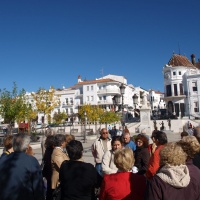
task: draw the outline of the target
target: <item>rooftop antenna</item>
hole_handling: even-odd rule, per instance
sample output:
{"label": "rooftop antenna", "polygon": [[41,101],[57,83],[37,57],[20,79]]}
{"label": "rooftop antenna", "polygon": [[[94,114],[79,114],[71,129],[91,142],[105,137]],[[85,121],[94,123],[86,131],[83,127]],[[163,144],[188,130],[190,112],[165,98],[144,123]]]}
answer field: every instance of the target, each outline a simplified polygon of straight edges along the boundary
{"label": "rooftop antenna", "polygon": [[100,71],[101,76],[103,77],[104,76],[104,72],[103,67]]}

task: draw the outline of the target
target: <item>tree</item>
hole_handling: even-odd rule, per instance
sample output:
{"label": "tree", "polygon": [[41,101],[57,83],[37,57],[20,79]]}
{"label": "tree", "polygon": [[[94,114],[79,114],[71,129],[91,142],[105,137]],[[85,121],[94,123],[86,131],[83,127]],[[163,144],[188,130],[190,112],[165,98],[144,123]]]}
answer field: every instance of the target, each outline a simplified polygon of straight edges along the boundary
{"label": "tree", "polygon": [[10,133],[12,133],[12,129],[14,125],[15,121],[20,121],[18,120],[22,118],[24,107],[24,97],[25,91],[23,88],[18,94],[17,86],[15,82],[13,84],[13,88],[11,92],[5,89],[1,90],[0,91],[0,113],[1,115],[4,119],[4,123],[9,123]]}
{"label": "tree", "polygon": [[97,122],[97,121],[101,123],[112,123],[120,120],[120,118],[118,114],[114,112],[110,111],[106,111],[100,107],[98,106],[93,106],[89,104],[85,104],[79,109],[78,113],[81,120],[82,121],[84,121],[84,112],[86,112],[87,117],[87,121],[92,122]]}
{"label": "tree", "polygon": [[58,124],[60,124],[64,122],[67,117],[67,114],[64,112],[60,113],[62,112],[55,112],[53,116],[53,123]]}
{"label": "tree", "polygon": [[116,122],[120,120],[120,116],[116,113],[112,111],[106,111],[102,113],[101,113],[99,122],[101,123],[105,123],[108,124]]}
{"label": "tree", "polygon": [[48,123],[50,118],[49,117],[51,113],[54,109],[54,108],[60,104],[59,98],[60,97],[55,95],[55,90],[52,86],[49,90],[45,90],[44,88],[40,88],[36,93],[32,93],[33,99],[35,100],[35,104],[37,111],[38,112],[43,113],[44,117],[44,121],[46,117],[47,114],[48,116]]}

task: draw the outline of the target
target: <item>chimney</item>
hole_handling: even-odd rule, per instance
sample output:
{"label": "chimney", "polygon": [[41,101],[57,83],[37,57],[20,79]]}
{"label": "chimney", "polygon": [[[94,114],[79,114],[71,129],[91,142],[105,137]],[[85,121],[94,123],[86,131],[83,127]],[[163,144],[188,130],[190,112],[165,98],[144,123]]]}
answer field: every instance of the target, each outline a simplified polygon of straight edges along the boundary
{"label": "chimney", "polygon": [[78,79],[78,83],[81,82],[82,82],[81,77],[79,74]]}
{"label": "chimney", "polygon": [[195,65],[195,55],[193,54],[192,53],[191,58],[192,64]]}

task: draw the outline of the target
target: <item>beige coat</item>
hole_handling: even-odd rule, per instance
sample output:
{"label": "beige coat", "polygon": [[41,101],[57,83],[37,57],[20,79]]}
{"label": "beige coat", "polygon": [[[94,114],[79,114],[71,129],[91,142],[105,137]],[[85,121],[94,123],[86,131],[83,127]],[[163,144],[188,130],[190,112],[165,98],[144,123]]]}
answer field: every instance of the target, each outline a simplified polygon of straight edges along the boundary
{"label": "beige coat", "polygon": [[52,168],[52,189],[54,189],[58,186],[59,180],[59,170],[61,165],[64,160],[69,160],[69,158],[67,154],[63,152],[60,148],[55,148],[53,151],[51,158]]}
{"label": "beige coat", "polygon": [[[104,148],[102,141],[102,140],[103,139],[99,138],[93,143],[92,148],[92,152],[94,159],[95,163],[102,163],[102,159],[104,154],[106,151]],[[111,144],[111,140],[109,137],[107,140],[107,150],[111,150],[112,149]]]}
{"label": "beige coat", "polygon": [[118,170],[118,169],[114,163],[114,153],[116,153],[112,150],[108,150],[110,151],[106,151],[103,157],[102,164],[102,170],[104,174],[112,174],[117,172]]}

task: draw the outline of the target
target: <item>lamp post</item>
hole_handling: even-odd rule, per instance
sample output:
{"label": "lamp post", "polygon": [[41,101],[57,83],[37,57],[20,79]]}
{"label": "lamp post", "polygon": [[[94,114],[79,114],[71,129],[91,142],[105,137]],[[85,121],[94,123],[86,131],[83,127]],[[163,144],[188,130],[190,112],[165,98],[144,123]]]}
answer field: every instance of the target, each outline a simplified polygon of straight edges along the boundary
{"label": "lamp post", "polygon": [[[124,84],[121,84],[119,88],[120,88],[120,94],[117,94],[112,98],[113,102],[114,105],[118,105],[119,108],[121,102],[121,112],[122,112],[121,122],[123,130],[124,130],[124,126],[125,126],[123,114],[124,106],[124,100],[125,88],[126,88]],[[121,101],[121,97],[122,97],[122,101]],[[120,109],[117,110],[120,111]]]}
{"label": "lamp post", "polygon": [[120,88],[120,92],[122,97],[122,102],[121,107],[122,115],[121,122],[123,131],[124,131],[124,127],[125,125],[123,113],[124,109],[124,100],[125,88],[126,88],[124,84],[120,84],[122,85],[118,88]]}
{"label": "lamp post", "polygon": [[138,98],[137,94],[135,94],[131,97],[133,98],[133,103],[135,108],[134,111],[134,116],[136,111],[136,106],[138,103]]}
{"label": "lamp post", "polygon": [[161,115],[160,106],[158,104],[158,109],[157,113],[159,120],[161,117],[160,118]]}
{"label": "lamp post", "polygon": [[[120,103],[121,99],[121,95],[118,94],[116,95],[112,98],[113,101],[113,105],[116,106],[116,104],[119,108]],[[118,112],[119,110],[119,109],[118,107]],[[114,109],[115,109],[115,108],[114,107]]]}
{"label": "lamp post", "polygon": [[86,126],[87,118],[87,114],[85,110],[84,113],[84,143],[86,143]]}
{"label": "lamp post", "polygon": [[134,94],[132,98],[133,98],[133,103],[135,107],[136,110],[136,106],[138,103],[138,98],[137,94]]}

